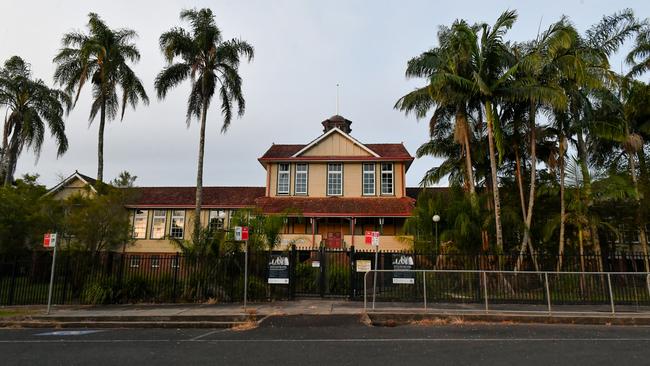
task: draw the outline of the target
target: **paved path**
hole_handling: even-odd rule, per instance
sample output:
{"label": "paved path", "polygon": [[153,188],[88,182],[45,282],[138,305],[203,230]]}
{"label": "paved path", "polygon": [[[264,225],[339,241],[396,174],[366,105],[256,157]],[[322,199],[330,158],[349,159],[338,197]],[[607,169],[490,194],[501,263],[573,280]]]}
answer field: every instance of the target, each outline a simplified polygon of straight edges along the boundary
{"label": "paved path", "polygon": [[445,365],[591,365],[647,365],[650,358],[650,327],[535,325],[499,325],[465,324],[430,326],[370,327],[360,323],[357,316],[340,315],[328,317],[297,316],[272,318],[258,328],[249,330],[199,329],[125,329],[87,330],[69,333],[60,330],[34,329],[0,329],[0,355],[3,365],[188,365],[203,364],[226,365]]}

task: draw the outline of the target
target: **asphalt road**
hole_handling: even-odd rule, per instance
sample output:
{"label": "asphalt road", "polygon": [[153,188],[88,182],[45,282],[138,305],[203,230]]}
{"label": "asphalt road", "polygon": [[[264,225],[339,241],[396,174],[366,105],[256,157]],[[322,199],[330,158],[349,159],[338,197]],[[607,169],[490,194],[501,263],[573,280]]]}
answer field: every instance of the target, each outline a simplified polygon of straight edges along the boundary
{"label": "asphalt road", "polygon": [[379,366],[400,365],[592,365],[650,365],[650,327],[481,324],[467,324],[424,326],[402,326],[390,328],[370,327],[362,324],[354,317],[343,316],[323,318],[305,317],[269,318],[258,328],[249,330],[199,329],[81,329],[77,331],[66,329],[0,329],[0,365],[189,365],[200,364],[223,365],[367,365]]}

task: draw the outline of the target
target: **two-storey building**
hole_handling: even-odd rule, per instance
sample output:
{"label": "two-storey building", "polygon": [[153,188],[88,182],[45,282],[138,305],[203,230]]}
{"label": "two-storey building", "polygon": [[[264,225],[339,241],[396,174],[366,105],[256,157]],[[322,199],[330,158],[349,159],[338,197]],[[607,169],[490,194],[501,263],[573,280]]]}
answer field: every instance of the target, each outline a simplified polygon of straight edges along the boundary
{"label": "two-storey building", "polygon": [[[322,245],[333,248],[348,248],[353,245],[364,246],[364,231],[381,231],[383,249],[404,249],[410,246],[408,238],[401,235],[405,219],[410,216],[416,200],[407,194],[414,191],[406,188],[405,174],[414,160],[402,143],[378,144],[363,143],[351,136],[351,121],[337,115],[322,122],[324,132],[311,142],[304,144],[273,144],[258,160],[266,171],[266,183],[264,187],[215,187],[207,186],[203,188],[203,208],[200,219],[203,224],[219,229],[228,229],[233,211],[244,209],[257,209],[266,214],[286,214],[287,218],[282,237],[282,245],[296,244],[301,247],[318,247]],[[193,228],[195,187],[137,187],[134,200],[127,207],[132,211],[134,244],[125,249],[130,252],[151,253],[175,253],[178,249],[169,238],[189,239]],[[58,198],[65,198],[77,191],[83,194],[93,194],[92,189],[83,189],[88,186],[92,187],[95,180],[76,172],[49,192]]]}

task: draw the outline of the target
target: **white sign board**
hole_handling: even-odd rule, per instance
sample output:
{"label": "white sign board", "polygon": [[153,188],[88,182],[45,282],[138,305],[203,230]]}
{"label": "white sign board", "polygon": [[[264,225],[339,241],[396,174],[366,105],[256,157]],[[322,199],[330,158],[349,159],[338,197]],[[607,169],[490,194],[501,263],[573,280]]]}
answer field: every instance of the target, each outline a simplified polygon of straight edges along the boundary
{"label": "white sign board", "polygon": [[379,239],[380,233],[377,231],[373,231],[372,234],[372,246],[379,246]]}
{"label": "white sign board", "polygon": [[241,241],[242,239],[242,228],[241,226],[238,226],[234,227],[234,240],[237,241]]}
{"label": "white sign board", "polygon": [[371,271],[371,260],[356,260],[356,272],[367,272]]}

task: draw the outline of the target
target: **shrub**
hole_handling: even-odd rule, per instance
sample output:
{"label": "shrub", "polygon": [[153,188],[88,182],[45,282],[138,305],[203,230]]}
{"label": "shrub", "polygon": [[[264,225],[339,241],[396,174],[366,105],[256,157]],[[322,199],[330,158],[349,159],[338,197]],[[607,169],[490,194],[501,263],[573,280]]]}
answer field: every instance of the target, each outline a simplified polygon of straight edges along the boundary
{"label": "shrub", "polygon": [[85,286],[81,295],[81,302],[87,304],[108,304],[113,302],[116,296],[116,291],[114,281],[110,278],[104,278],[100,279],[96,279]]}

